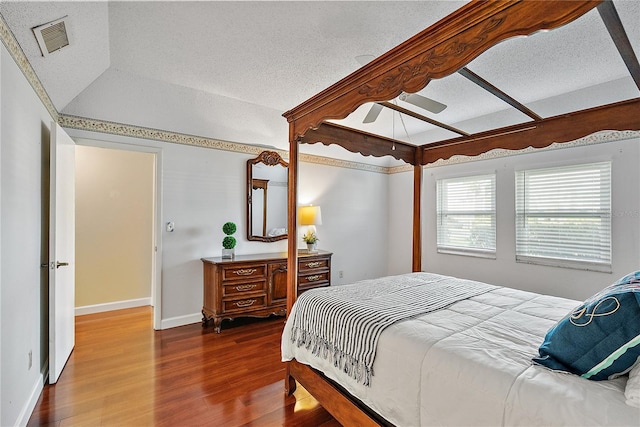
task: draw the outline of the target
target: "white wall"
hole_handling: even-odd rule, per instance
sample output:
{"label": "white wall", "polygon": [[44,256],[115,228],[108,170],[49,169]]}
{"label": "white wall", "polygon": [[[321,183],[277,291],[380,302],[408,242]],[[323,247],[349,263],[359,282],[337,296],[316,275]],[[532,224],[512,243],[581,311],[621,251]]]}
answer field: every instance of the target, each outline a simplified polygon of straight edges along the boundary
{"label": "white wall", "polygon": [[[2,82],[3,68],[2,64],[5,57],[4,46],[0,52],[0,242],[2,242],[2,223],[1,219],[2,205],[2,142],[2,128],[3,130],[2,121],[2,102],[1,104],[2,96]],[[2,347],[2,329],[0,326],[0,384],[3,384],[2,377]],[[0,320],[1,322],[2,292],[2,277],[0,273]],[[0,385],[0,423],[2,422],[2,388]],[[2,246],[0,243],[0,272],[2,271]]]}
{"label": "white wall", "polygon": [[[0,272],[1,360],[1,412],[0,425],[25,424],[39,395],[43,380],[41,373],[45,366],[48,350],[46,346],[48,339],[46,320],[48,313],[48,292],[46,278],[47,269],[41,270],[40,264],[47,261],[46,246],[48,230],[44,220],[48,202],[48,146],[51,117],[40,101],[3,45],[0,45],[1,65],[1,115],[0,215],[1,227]],[[33,351],[33,367],[28,368],[28,352]]]}
{"label": "white wall", "polygon": [[[640,160],[640,139],[538,152],[488,160],[475,161],[459,164],[425,168],[423,186],[423,270],[478,280],[500,285],[582,300],[626,274],[640,268],[640,173],[637,166]],[[588,162],[612,160],[612,260],[612,274],[526,264],[515,262],[515,181],[514,170]],[[436,180],[449,177],[489,173],[496,171],[497,177],[497,260],[436,253]],[[391,194],[403,194],[398,203],[402,211],[411,207],[411,193],[406,190],[411,173],[403,173],[404,177],[392,176],[390,180]],[[410,226],[390,241],[394,251],[406,250],[405,240],[410,238]],[[400,257],[388,270],[403,270],[404,262]]]}
{"label": "white wall", "polygon": [[388,176],[389,218],[387,231],[389,244],[387,267],[388,273],[390,275],[407,273],[412,271],[412,252],[413,238],[412,234],[413,220],[413,172],[409,172],[392,174]]}
{"label": "white wall", "polygon": [[[388,206],[387,175],[378,173],[326,166],[309,163],[301,163],[299,174],[299,205],[313,204],[321,207],[323,224],[316,226],[319,239],[318,248],[333,252],[332,263],[332,286],[386,275],[387,263],[388,237],[386,231],[388,220]],[[299,246],[304,247],[301,237],[304,230],[299,231]],[[343,278],[339,277],[342,270]]]}

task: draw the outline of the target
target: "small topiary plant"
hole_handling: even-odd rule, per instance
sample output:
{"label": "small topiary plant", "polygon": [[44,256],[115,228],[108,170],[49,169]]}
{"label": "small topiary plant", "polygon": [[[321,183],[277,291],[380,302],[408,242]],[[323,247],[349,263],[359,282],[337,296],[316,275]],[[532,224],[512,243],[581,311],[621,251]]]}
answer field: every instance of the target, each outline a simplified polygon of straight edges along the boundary
{"label": "small topiary plant", "polygon": [[235,223],[231,222],[227,222],[223,225],[222,229],[226,236],[222,241],[222,245],[224,249],[232,249],[236,246],[237,240],[231,235],[236,232],[237,228]]}

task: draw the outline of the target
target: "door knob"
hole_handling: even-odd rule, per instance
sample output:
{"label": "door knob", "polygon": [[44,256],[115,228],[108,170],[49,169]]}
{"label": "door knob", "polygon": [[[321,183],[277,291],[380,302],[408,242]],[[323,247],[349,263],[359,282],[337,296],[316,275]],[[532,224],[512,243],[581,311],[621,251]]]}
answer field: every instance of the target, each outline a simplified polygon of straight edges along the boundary
{"label": "door knob", "polygon": [[55,268],[58,268],[62,266],[67,266],[70,264],[67,262],[56,262],[54,265],[53,261],[52,263],[45,263],[41,264],[41,267],[44,268],[52,268],[55,266]]}

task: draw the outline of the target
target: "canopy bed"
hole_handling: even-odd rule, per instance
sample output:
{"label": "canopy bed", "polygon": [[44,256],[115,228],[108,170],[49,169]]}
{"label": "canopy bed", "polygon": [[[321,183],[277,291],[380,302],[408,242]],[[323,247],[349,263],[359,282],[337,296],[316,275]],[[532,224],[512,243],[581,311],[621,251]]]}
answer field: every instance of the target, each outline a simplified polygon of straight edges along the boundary
{"label": "canopy bed", "polygon": [[[421,200],[423,167],[440,159],[447,159],[454,155],[475,156],[496,148],[517,150],[529,147],[542,148],[555,143],[568,142],[602,130],[640,130],[640,97],[552,117],[542,118],[465,68],[467,64],[491,47],[508,38],[529,35],[542,30],[551,30],[570,23],[596,7],[637,87],[640,88],[640,67],[612,3],[598,0],[574,1],[473,1],[284,114],[289,123],[288,228],[288,247],[287,310],[290,315],[296,298],[297,258],[297,218],[298,156],[300,143],[337,144],[350,151],[375,156],[390,155],[413,166],[413,232],[412,271],[421,272]],[[459,137],[418,146],[331,123],[326,120],[345,118],[363,103],[375,102],[394,109],[400,108],[388,102],[403,92],[414,93],[422,89],[433,79],[441,78],[459,72],[529,116],[530,120],[524,123],[469,135],[443,123],[433,123],[458,133]],[[328,379],[321,373],[294,359],[287,364],[286,392],[294,391],[296,379],[337,419],[345,425],[374,425],[388,422],[368,409],[345,388]],[[562,317],[557,311],[559,305],[565,312],[571,308],[565,303],[525,293],[516,295],[498,295],[505,289],[486,291],[500,302],[501,298],[527,300],[531,307],[546,306],[537,324],[547,326]],[[485,304],[489,298],[485,295],[476,295],[454,304],[460,311],[460,304]],[[535,389],[527,389],[518,397],[525,399],[526,393],[535,394]],[[422,390],[435,399],[439,396],[437,391]],[[393,329],[402,334],[401,326],[393,325],[386,329]],[[394,341],[383,333],[379,341]],[[461,318],[459,328],[471,327]],[[439,311],[427,314],[437,321]],[[389,393],[404,396],[401,391],[393,390]],[[610,392],[601,390],[594,393],[599,396]],[[392,376],[396,374],[375,372],[383,376]],[[511,310],[506,302],[501,309]],[[545,310],[555,306],[556,311]],[[460,423],[469,422],[461,418]]]}

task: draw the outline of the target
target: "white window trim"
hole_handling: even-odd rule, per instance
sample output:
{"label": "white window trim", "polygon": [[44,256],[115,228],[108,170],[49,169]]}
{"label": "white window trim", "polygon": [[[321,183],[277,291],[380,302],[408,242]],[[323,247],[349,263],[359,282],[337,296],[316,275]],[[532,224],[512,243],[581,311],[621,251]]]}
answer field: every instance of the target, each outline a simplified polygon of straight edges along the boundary
{"label": "white window trim", "polygon": [[456,255],[469,256],[481,258],[492,259],[496,259],[496,250],[486,250],[467,248],[453,247],[441,246],[437,246],[437,253]]}
{"label": "white window trim", "polygon": [[569,260],[521,255],[516,255],[516,263],[521,263],[537,265],[572,269],[599,272],[608,273],[612,273],[612,264],[581,261],[575,260]]}

